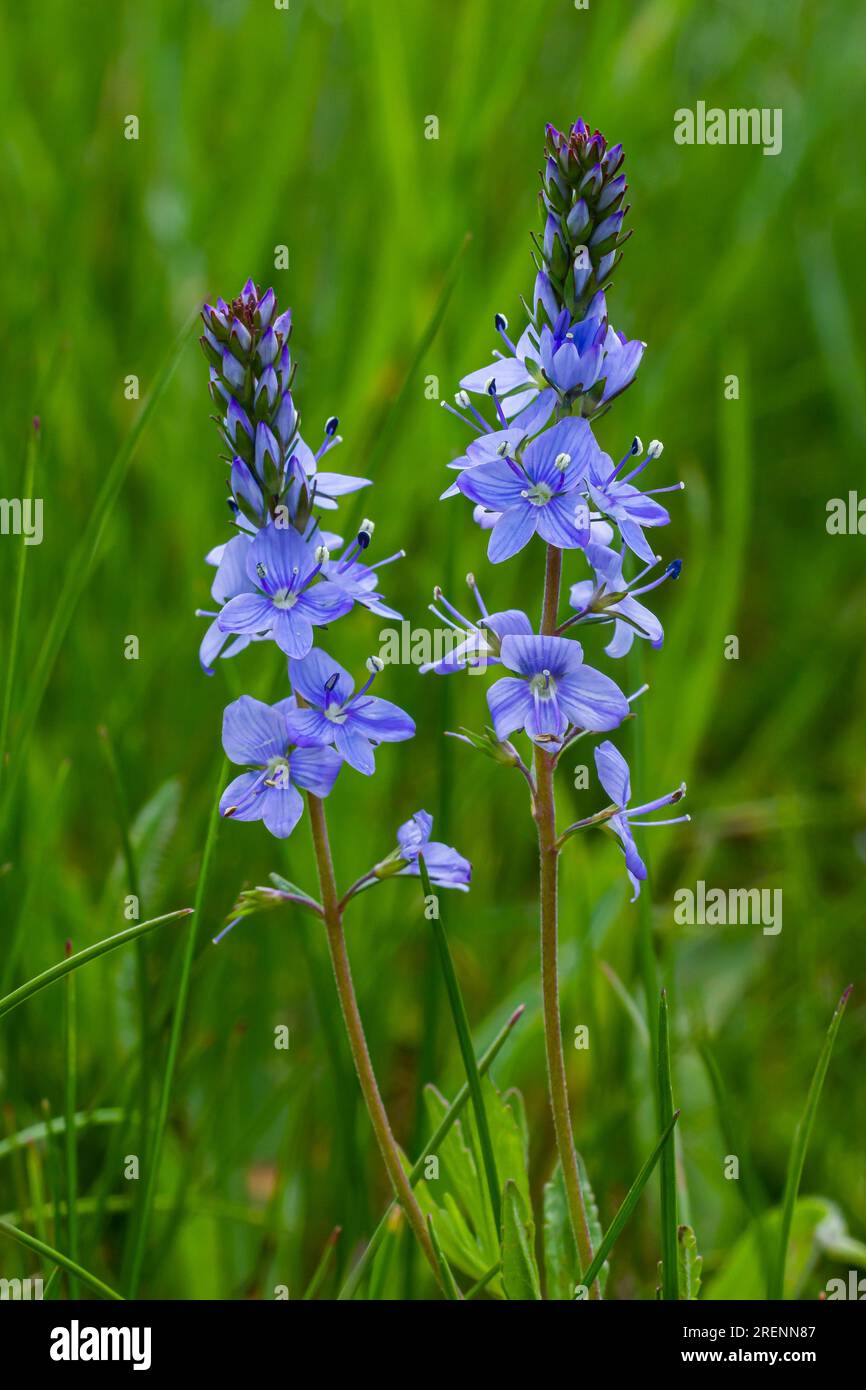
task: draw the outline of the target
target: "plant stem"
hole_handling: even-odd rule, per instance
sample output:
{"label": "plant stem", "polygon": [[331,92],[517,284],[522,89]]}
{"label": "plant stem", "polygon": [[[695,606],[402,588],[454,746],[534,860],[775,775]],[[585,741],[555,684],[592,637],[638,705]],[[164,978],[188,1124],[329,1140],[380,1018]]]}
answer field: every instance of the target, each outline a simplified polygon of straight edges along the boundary
{"label": "plant stem", "polygon": [[353,983],[343,928],[339,897],[335,879],[323,801],[308,792],[310,816],[329,949],[337,990],[359,1083],[379,1147],[396,1196],[440,1286],[442,1278],[438,1261],[419,1205],[414,1195],[380,1094],[368,1048]]}
{"label": "plant stem", "polygon": [[[558,850],[555,819],[554,762],[550,755],[536,746],[534,759],[536,789],[534,812],[538,830],[540,877],[540,945],[544,1027],[549,1090],[557,1148],[564,1181],[570,1220],[582,1269],[588,1269],[593,1259],[592,1243],[581,1188],[570,1115],[558,996],[557,883]],[[563,552],[548,545],[541,627],[541,635],[551,635],[556,628]],[[598,1286],[596,1282],[590,1292],[598,1296]]]}

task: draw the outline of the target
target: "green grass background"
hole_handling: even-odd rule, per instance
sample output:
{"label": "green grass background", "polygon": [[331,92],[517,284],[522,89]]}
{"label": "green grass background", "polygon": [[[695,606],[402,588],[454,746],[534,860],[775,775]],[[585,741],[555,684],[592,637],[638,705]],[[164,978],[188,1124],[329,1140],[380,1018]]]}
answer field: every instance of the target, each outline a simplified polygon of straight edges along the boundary
{"label": "green grass background", "polygon": [[[692,826],[655,834],[644,913],[629,904],[617,849],[594,831],[563,855],[563,1031],[590,1024],[590,1050],[568,1052],[576,1133],[607,1225],[653,1140],[653,1106],[641,1037],[600,965],[609,964],[642,1010],[640,932],[651,932],[659,979],[672,993],[682,1192],[710,1276],[746,1225],[743,1184],[723,1179],[724,1154],[737,1151],[763,1201],[779,1201],[791,1138],[835,999],[854,980],[807,1162],[803,1190],[832,1198],[857,1236],[866,1233],[863,1070],[864,666],[863,537],[826,535],[826,502],[861,486],[864,447],[862,73],[866,18],[845,0],[601,3],[390,0],[212,0],[43,4],[0,11],[1,495],[21,496],[31,415],[43,422],[32,495],[44,498],[45,543],[29,549],[2,801],[0,994],[76,949],[126,926],[120,822],[98,726],[110,729],[137,838],[143,917],[192,903],[219,764],[221,707],[240,692],[274,693],[274,649],[250,651],[206,680],[195,659],[210,576],[201,556],[227,533],[223,474],[199,350],[190,337],[97,535],[94,501],[142,406],[123,397],[129,373],[151,389],[187,316],[206,297],[235,294],[249,274],[293,307],[298,400],[311,438],[334,411],[345,439],[336,466],[376,478],[362,509],[377,519],[375,553],[409,552],[382,577],[386,596],[419,625],[436,581],[456,596],[471,567],[491,608],[540,603],[541,550],[493,571],[464,505],[435,503],[465,435],[424,390],[433,375],[443,396],[494,346],[493,311],[517,320],[532,277],[529,254],[544,124],[583,116],[626,147],[634,232],[609,300],[615,325],[649,343],[639,380],[599,427],[603,445],[622,454],[635,433],[666,442],[654,482],[686,481],[662,548],[685,559],[682,580],[657,596],[668,638],[627,674],[652,686],[640,703],[641,800],[688,780]],[[278,869],[312,889],[315,873],[305,827],[283,849],[261,827],[221,824],[206,897],[141,1289],[149,1297],[299,1296],[335,1223],[342,1269],[379,1214],[387,1188],[344,1045],[323,942],[313,921],[287,912],[246,921],[217,948],[209,944],[240,887]],[[483,722],[483,681],[423,678],[409,665],[390,672],[388,692],[417,717],[417,741],[381,752],[374,781],[344,772],[328,805],[339,876],[344,885],[390,848],[396,826],[421,805],[474,864],[474,891],[444,903],[455,959],[479,1046],[522,1000],[528,1013],[493,1070],[498,1084],[522,1089],[530,1120],[533,1188],[538,1192],[553,1163],[538,997],[532,827],[521,780],[441,735],[443,728]],[[80,1262],[119,1288],[128,1273],[129,1211],[141,1188],[123,1177],[124,1157],[141,1153],[139,1059],[146,1057],[151,1110],[163,1068],[186,928],[169,926],[144,946],[144,1050],[134,948],[78,972],[77,1109],[120,1108],[121,1115],[80,1135],[78,1177]],[[374,1060],[400,1141],[419,1148],[422,1082],[453,1092],[463,1076],[417,887],[386,883],[352,909],[348,939]],[[0,1023],[1,1122],[12,1136],[64,1107],[63,986],[55,986]],[[710,105],[783,107],[784,151],[674,145],[673,111],[701,99]],[[784,929],[676,927],[672,892],[701,878],[711,886],[783,888]],[[67,1248],[49,1209],[61,1152],[42,1143],[0,1149],[0,1212]],[[655,1183],[613,1254],[610,1294],[652,1298],[659,1250]],[[376,650],[381,621],[362,612],[337,628],[327,645],[347,665]],[[709,1036],[742,1139],[730,1149],[697,1047]],[[0,537],[4,679],[20,539]],[[402,1239],[387,1289],[403,1297],[430,1287]],[[561,814],[574,819],[602,803],[563,780]],[[0,1275],[37,1271],[33,1259],[4,1244]],[[802,1290],[815,1298],[833,1269],[818,1259]],[[289,1052],[273,1048],[276,1025],[291,1028]],[[278,244],[289,246],[290,270],[273,271]],[[140,139],[123,139],[126,115],[139,116]],[[124,659],[126,635],[138,635],[140,659]],[[723,398],[729,373],[740,379],[739,401]],[[739,636],[739,660],[723,658],[727,635]],[[439,118],[439,140],[423,138],[428,115]]]}

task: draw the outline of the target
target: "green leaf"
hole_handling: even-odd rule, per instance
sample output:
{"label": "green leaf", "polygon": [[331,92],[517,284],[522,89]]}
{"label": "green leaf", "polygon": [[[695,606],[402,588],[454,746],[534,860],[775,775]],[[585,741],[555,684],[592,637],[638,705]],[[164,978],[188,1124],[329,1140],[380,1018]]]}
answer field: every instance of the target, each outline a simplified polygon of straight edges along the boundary
{"label": "green leaf", "polygon": [[0,1017],[4,1016],[33,995],[101,955],[112,951],[170,922],[190,915],[194,909],[184,908],[131,927],[70,956],[19,987],[0,1000]]}
{"label": "green leaf", "polygon": [[[720,1269],[703,1286],[703,1299],[718,1300],[740,1299],[754,1301],[767,1297],[758,1246],[763,1243],[771,1250],[778,1248],[782,1224],[782,1208],[775,1207],[751,1224],[729,1252]],[[790,1224],[783,1296],[787,1299],[797,1299],[803,1295],[806,1282],[820,1255],[829,1253],[822,1241],[821,1232],[827,1230],[826,1221],[836,1210],[828,1199],[821,1197],[804,1197],[797,1200]],[[817,1296],[819,1289],[811,1289],[808,1296]]]}
{"label": "green leaf", "polygon": [[[662,1267],[662,1297],[668,1301],[676,1301],[679,1295],[678,1284],[676,1163],[673,1131],[661,1150],[660,1164],[660,1204]],[[662,990],[660,1000],[658,1033],[657,1078],[660,1125],[664,1130],[670,1123],[674,1115],[671,1070],[668,1006],[666,991]]]}
{"label": "green leaf", "polygon": [[502,1213],[502,1278],[507,1299],[518,1301],[541,1301],[540,1281],[534,1253],[534,1226],[528,1207],[515,1182],[507,1180],[503,1190]]}
{"label": "green leaf", "polygon": [[[598,1251],[602,1243],[603,1235],[597,1202],[590,1182],[584,1161],[581,1154],[577,1153],[578,1172],[584,1207],[593,1251]],[[597,1277],[602,1294],[606,1285],[609,1269],[606,1263],[600,1267]]]}
{"label": "green leaf", "polygon": [[551,1178],[544,1188],[543,1197],[543,1246],[546,1296],[549,1301],[572,1301],[579,1272],[579,1258],[571,1227],[561,1166],[557,1163]]}
{"label": "green leaf", "polygon": [[701,1281],[702,1256],[698,1255],[695,1233],[689,1225],[680,1225],[677,1232],[678,1246],[679,1296],[681,1300],[697,1300]]}
{"label": "green leaf", "polygon": [[[485,1276],[500,1257],[500,1231],[493,1227],[477,1131],[471,1106],[467,1108],[460,1121],[455,1124],[435,1152],[439,1160],[439,1177],[418,1184],[418,1198],[425,1215],[435,1215],[439,1238],[445,1254],[456,1267],[476,1281]],[[513,1182],[527,1210],[531,1210],[522,1106],[515,1091],[502,1096],[488,1078],[482,1080],[482,1092],[492,1144],[503,1180]],[[438,1126],[447,1112],[447,1103],[432,1086],[425,1089],[425,1102],[432,1127]],[[503,1297],[502,1279],[491,1279],[488,1292],[497,1297]]]}
{"label": "green leaf", "polygon": [[617,1239],[626,1224],[668,1141],[679,1116],[679,1110],[671,1117],[668,1125],[661,1135],[650,1155],[640,1170],[599,1246],[596,1250],[592,1263],[580,1280],[583,1286],[588,1287],[597,1276]]}
{"label": "green leaf", "polygon": [[[413,1187],[419,1183],[423,1175],[428,1154],[437,1154],[441,1145],[469,1101],[468,1083],[464,1083],[433,1130],[421,1153],[410,1170],[410,1181]],[[339,1301],[351,1298],[356,1290],[365,1271],[372,1261],[388,1230],[390,1216],[394,1209],[393,1202],[381,1219],[362,1256],[346,1280],[338,1296]],[[484,1076],[501,1050],[513,1029],[525,1012],[522,1003],[511,1015],[489,1046],[478,1060],[479,1071]],[[486,1285],[498,1270],[498,1258],[496,1271],[492,1269],[479,1282]],[[527,1144],[524,1118],[523,1122],[524,1150]]]}
{"label": "green leaf", "polygon": [[[437,910],[430,919],[465,1071],[475,1118],[494,1224],[498,1228],[500,1220],[499,1178],[487,1111],[482,1095],[481,1080],[473,1046],[468,1018],[444,927]],[[419,874],[425,901],[430,901],[433,893],[423,854],[418,854]]]}
{"label": "green leaf", "polygon": [[463,1298],[440,1244],[432,1215],[428,1215],[427,1223],[436,1258],[442,1277],[443,1287],[447,1298],[451,1301],[458,1301]]}
{"label": "green leaf", "polygon": [[19,1244],[39,1255],[52,1261],[91,1289],[101,1297],[110,1300],[123,1301],[122,1296],[66,1255],[28,1233],[17,1228],[5,1220],[0,1219],[0,1232]]}
{"label": "green leaf", "polygon": [[850,985],[841,997],[830,1023],[808,1092],[804,1111],[796,1130],[788,1165],[778,1249],[769,1294],[773,1298],[784,1298],[785,1271],[789,1237],[806,1154],[823,1085],[841,1019],[851,990]]}

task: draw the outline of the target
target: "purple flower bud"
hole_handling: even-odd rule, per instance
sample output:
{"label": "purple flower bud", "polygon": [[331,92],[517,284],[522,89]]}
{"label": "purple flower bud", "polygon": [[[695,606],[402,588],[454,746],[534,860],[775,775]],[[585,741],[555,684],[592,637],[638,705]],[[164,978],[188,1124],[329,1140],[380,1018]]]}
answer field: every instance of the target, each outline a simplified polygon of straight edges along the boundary
{"label": "purple flower bud", "polygon": [[279,341],[275,331],[269,327],[264,334],[258,346],[257,353],[258,361],[263,368],[269,367],[276,360],[279,350]]}
{"label": "purple flower bud", "polygon": [[255,317],[259,328],[263,330],[269,326],[272,317],[276,306],[276,298],[273,288],[269,288],[258,304]]}
{"label": "purple flower bud", "polygon": [[258,478],[266,482],[278,472],[282,457],[280,447],[273,433],[267,424],[262,421],[257,425],[255,437],[255,471]]}
{"label": "purple flower bud", "polygon": [[244,323],[236,317],[232,323],[229,344],[235,354],[246,358],[252,345],[252,335]]}
{"label": "purple flower bud", "polygon": [[291,393],[287,390],[282,397],[274,424],[278,438],[284,449],[288,449],[297,430],[298,415],[293,403]]}
{"label": "purple flower bud", "polygon": [[245,369],[227,347],[222,353],[221,371],[224,378],[232,389],[239,392],[243,390],[246,376]]}

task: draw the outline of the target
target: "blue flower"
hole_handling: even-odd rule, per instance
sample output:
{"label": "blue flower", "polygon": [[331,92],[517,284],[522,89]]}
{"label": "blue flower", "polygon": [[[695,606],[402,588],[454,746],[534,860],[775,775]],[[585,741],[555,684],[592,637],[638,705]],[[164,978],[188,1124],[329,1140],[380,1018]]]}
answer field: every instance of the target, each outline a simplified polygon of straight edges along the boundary
{"label": "blue flower", "polygon": [[322,575],[356,604],[360,605],[379,616],[400,620],[402,616],[399,612],[387,605],[378,589],[378,570],[398,559],[404,558],[405,552],[401,550],[372,565],[365,565],[360,558],[369,544],[374,527],[372,522],[365,519],[354,541],[346,547],[342,555],[333,555],[329,540],[324,541],[328,553],[322,564]]}
{"label": "blue flower", "polygon": [[288,662],[292,687],[310,708],[301,708],[293,726],[309,741],[324,745],[334,745],[342,758],[358,771],[370,775],[375,771],[374,748],[381,742],[398,742],[414,737],[415,722],[401,709],[390,701],[366,694],[382,664],[376,661],[368,682],[356,693],[352,678],[336,661],[319,648],[314,648],[305,658]]}
{"label": "blue flower", "polygon": [[466,391],[489,394],[493,382],[506,420],[533,433],[547,423],[558,402],[570,405],[581,396],[591,393],[589,415],[621,393],[633,380],[647,345],[639,340],[630,341],[609,326],[604,293],[596,293],[583,319],[572,323],[567,308],[556,314],[552,328],[546,324],[539,330],[530,322],[515,345],[508,336],[505,316],[497,314],[495,322],[509,355],[498,354],[492,363],[461,378],[460,386]]}
{"label": "blue flower", "polygon": [[629,770],[624,758],[610,741],[604,741],[594,751],[599,780],[618,810],[604,823],[618,838],[625,858],[628,875],[634,889],[633,903],[640,894],[640,882],[648,877],[646,867],[637,850],[630,825],[660,826],[690,821],[689,815],[659,821],[637,822],[634,817],[652,812],[681,800],[686,792],[685,782],[673,792],[636,808],[627,809],[631,794]]}
{"label": "blue flower", "polygon": [[258,531],[248,548],[245,561],[247,574],[254,591],[237,595],[226,603],[218,616],[220,631],[250,636],[255,634],[271,636],[286,655],[297,658],[304,657],[313,645],[313,628],[332,621],[348,613],[352,607],[352,598],[341,588],[319,577],[323,562],[317,546],[306,540],[292,527],[283,528],[270,524]]}
{"label": "blue flower", "polygon": [[559,749],[570,726],[595,732],[607,731],[617,727],[628,714],[629,706],[618,686],[608,677],[593,668],[584,665],[581,644],[568,638],[552,636],[506,636],[502,643],[500,656],[503,665],[517,674],[497,680],[488,693],[488,703],[497,737],[502,741],[521,727],[534,742],[551,751]]}
{"label": "blue flower", "polygon": [[439,887],[451,887],[465,892],[469,890],[472,869],[470,862],[454,849],[440,842],[430,841],[433,819],[425,810],[420,810],[397,831],[398,848],[394,861],[402,866],[396,869],[391,866],[383,876],[395,872],[399,876],[419,876],[418,855],[422,853],[431,883]]}
{"label": "blue flower", "polygon": [[[246,571],[246,557],[251,538],[243,533],[231,538],[228,542],[212,551],[207,558],[210,563],[215,563],[218,569],[211,585],[211,594],[218,604],[223,605],[240,594],[256,592]],[[236,655],[247,647],[254,637],[246,635],[230,637],[219,625],[219,613],[206,610],[197,610],[197,616],[211,617],[212,621],[202,639],[199,651],[200,663],[206,675],[213,675],[213,662],[220,657],[228,658]]]}
{"label": "blue flower", "polygon": [[655,562],[655,553],[644,535],[643,528],[669,524],[670,517],[666,509],[652,499],[656,492],[680,491],[684,485],[680,483],[643,493],[630,481],[644,470],[649,462],[661,454],[663,447],[659,441],[651,441],[643,460],[623,477],[622,471],[632,458],[644,451],[641,441],[636,438],[630,450],[616,467],[610,457],[598,449],[591,459],[587,483],[590,497],[601,514],[609,518],[616,524],[624,541],[632,551],[647,563]]}
{"label": "blue flower", "polygon": [[[496,463],[507,455],[513,457],[521,443],[528,437],[528,432],[521,427],[515,426],[504,430],[489,430],[467,446],[466,453],[447,465],[451,470],[461,471],[486,463]],[[441,495],[440,500],[459,494],[458,480],[451,484]]]}
{"label": "blue flower", "polygon": [[[441,658],[421,665],[418,671],[423,674],[432,670],[439,674],[449,674],[471,668],[485,668],[489,665],[501,663],[499,655],[502,639],[509,634],[532,634],[532,626],[526,614],[519,610],[507,610],[492,614],[488,613],[473,576],[469,574],[467,581],[482,615],[477,622],[463,614],[447,600],[439,587],[434,590],[434,603],[429,605],[430,611],[456,633],[465,634],[464,640],[459,642]],[[436,605],[440,603],[445,612],[441,612]]]}
{"label": "blue flower", "polygon": [[537,437],[513,458],[508,456],[467,469],[460,473],[457,484],[462,493],[481,506],[500,514],[492,529],[488,546],[488,558],[494,563],[502,562],[520,551],[537,531],[546,542],[561,549],[578,548],[589,540],[589,512],[580,494],[596,446],[589,424],[583,419],[564,419]]}
{"label": "blue flower", "polygon": [[604,651],[609,657],[618,658],[625,656],[631,648],[636,635],[649,641],[654,648],[661,647],[664,637],[662,625],[656,616],[638,600],[637,596],[651,591],[670,578],[677,578],[681,570],[681,560],[674,561],[655,579],[645,583],[640,583],[661,560],[657,557],[629,582],[623,576],[624,554],[603,545],[590,544],[586,550],[587,559],[594,571],[596,578],[580,581],[571,586],[569,600],[579,617],[595,615],[614,623],[614,635]]}
{"label": "blue flower", "polygon": [[234,779],[221,795],[219,807],[222,816],[244,821],[262,820],[271,834],[279,838],[288,838],[303,813],[302,789],[322,798],[329,794],[341,765],[341,758],[330,748],[319,745],[303,746],[307,741],[296,725],[298,711],[294,696],[269,706],[249,696],[242,696],[224,710],[222,739],[224,750],[231,761],[250,769]]}

